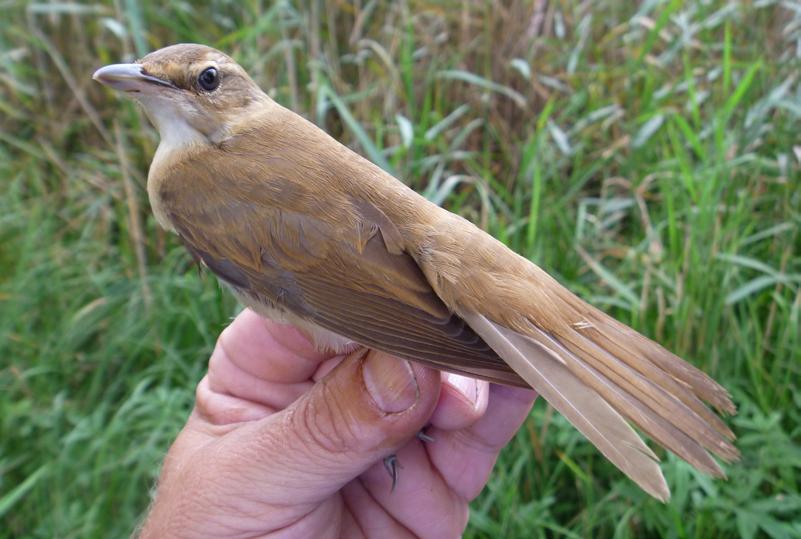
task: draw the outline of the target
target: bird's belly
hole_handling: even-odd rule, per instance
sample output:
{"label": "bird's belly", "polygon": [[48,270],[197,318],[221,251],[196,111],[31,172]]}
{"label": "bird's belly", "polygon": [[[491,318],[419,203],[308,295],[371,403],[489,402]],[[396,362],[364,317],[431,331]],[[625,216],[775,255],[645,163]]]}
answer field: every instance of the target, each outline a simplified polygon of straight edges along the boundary
{"label": "bird's belly", "polygon": [[351,352],[359,346],[355,341],[328,330],[314,323],[304,319],[271,302],[258,298],[247,292],[228,285],[239,302],[264,317],[277,322],[291,324],[303,332],[314,344],[317,349],[323,351],[329,351],[337,354]]}

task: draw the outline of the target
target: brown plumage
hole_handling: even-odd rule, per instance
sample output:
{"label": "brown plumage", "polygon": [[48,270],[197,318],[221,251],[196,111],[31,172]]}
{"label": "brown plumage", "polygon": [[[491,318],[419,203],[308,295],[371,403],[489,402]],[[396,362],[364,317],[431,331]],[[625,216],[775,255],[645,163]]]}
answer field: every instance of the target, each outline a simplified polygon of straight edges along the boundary
{"label": "brown plumage", "polygon": [[269,99],[232,59],[213,49],[198,45],[177,45],[152,53],[135,64],[108,66],[95,73],[96,80],[131,93],[141,102],[163,137],[149,173],[148,190],[154,213],[161,224],[179,235],[189,250],[234,291],[240,300],[264,315],[288,320],[302,327],[323,346],[342,349],[354,342],[439,368],[506,384],[533,387],[597,446],[607,458],[654,497],[664,500],[670,496],[654,455],[629,426],[628,421],[696,467],[715,476],[724,476],[709,451],[728,461],[738,458],[731,431],[703,402],[729,414],[736,411],[727,392],[711,378],[647,338],[582,301],[537,267],[464,219],[438,207],[299,116]]}

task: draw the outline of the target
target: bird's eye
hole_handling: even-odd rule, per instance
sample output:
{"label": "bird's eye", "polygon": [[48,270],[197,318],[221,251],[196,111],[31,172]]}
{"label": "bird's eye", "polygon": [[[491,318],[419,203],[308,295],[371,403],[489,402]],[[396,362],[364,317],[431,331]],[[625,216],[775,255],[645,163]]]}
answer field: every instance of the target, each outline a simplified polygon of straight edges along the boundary
{"label": "bird's eye", "polygon": [[202,71],[198,78],[198,85],[204,90],[209,92],[214,90],[220,85],[220,75],[217,69],[213,67],[209,67]]}

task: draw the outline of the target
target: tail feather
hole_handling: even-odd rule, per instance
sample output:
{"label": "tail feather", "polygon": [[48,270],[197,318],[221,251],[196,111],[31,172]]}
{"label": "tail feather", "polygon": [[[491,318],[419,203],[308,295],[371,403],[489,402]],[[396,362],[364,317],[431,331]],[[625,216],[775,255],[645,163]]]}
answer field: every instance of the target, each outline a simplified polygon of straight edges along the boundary
{"label": "tail feather", "polygon": [[[560,342],[532,325],[531,330],[557,348],[562,357],[570,359],[568,366],[577,376],[607,399],[610,403],[664,446],[690,461],[684,452],[689,448],[681,441],[686,438],[692,441],[693,446],[699,445],[728,461],[739,458],[739,453],[730,442],[734,435],[722,422],[693,395],[683,399],[664,389],[664,379],[670,376],[662,371],[651,372],[648,377],[613,356],[607,351],[591,342],[584,343],[583,349],[587,352],[579,358]],[[659,434],[649,431],[655,421],[669,424],[674,435],[664,438],[666,433]],[[715,464],[712,469],[698,466],[713,475],[721,476],[722,472]],[[691,407],[684,402],[692,398],[700,406],[703,413],[699,413],[697,406]],[[686,436],[679,436],[674,432],[683,432]],[[636,410],[639,418],[633,416]],[[622,401],[620,395],[626,396]]]}
{"label": "tail feather", "polygon": [[711,404],[720,411],[729,414],[735,413],[736,409],[727,391],[704,372],[679,358],[658,344],[592,306],[582,301],[558,283],[553,290],[561,314],[571,317],[578,322],[579,330],[558,333],[561,342],[579,356],[593,355],[594,351],[585,349],[591,342],[602,348],[617,360],[625,363],[679,399],[709,422],[719,432],[729,438],[734,436],[724,423],[701,403],[698,397]]}
{"label": "tail feather", "polygon": [[[598,369],[616,382],[632,392],[637,391],[645,392],[645,398],[651,400],[655,406],[673,408],[673,412],[677,412],[677,407],[689,410],[696,426],[702,426],[702,433],[710,426],[720,435],[730,438],[734,435],[724,423],[695,396],[692,387],[677,380],[643,355],[633,360],[627,360],[630,352],[624,354],[615,340],[598,331],[592,332],[574,332],[567,348],[588,358]],[[588,333],[586,338],[579,333]],[[670,402],[661,397],[669,397]]]}
{"label": "tail feather", "polygon": [[614,464],[648,493],[663,501],[667,501],[670,495],[669,490],[659,467],[657,458],[622,416],[598,393],[589,387],[568,368],[564,354],[552,349],[548,342],[542,342],[490,321],[481,314],[465,312],[459,314],[507,363],[580,431]]}
{"label": "tail feather", "polygon": [[[714,450],[717,446],[713,443],[701,443],[678,428],[672,423],[682,416],[657,413],[645,403],[599,372],[591,366],[583,362],[554,339],[538,329],[541,333],[542,338],[550,342],[565,360],[569,368],[576,376],[600,395],[613,407],[623,415],[636,424],[647,434],[663,446],[672,451],[700,470],[718,477],[726,477],[718,465],[705,449]],[[701,428],[704,441],[709,437],[709,430]]]}

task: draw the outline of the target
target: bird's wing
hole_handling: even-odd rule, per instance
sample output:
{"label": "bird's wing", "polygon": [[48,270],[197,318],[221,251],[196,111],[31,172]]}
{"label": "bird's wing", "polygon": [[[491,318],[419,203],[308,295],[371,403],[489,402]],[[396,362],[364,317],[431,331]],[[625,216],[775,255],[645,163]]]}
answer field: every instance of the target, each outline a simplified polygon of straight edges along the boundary
{"label": "bird's wing", "polygon": [[161,188],[160,199],[173,227],[191,252],[223,281],[260,302],[288,310],[302,318],[363,345],[446,370],[512,385],[529,387],[463,320],[448,310],[429,285],[415,261],[398,246],[398,232],[378,208],[344,200],[298,205],[299,199],[311,194],[304,187],[275,176],[279,167],[263,172],[257,184],[250,175],[257,173],[244,165],[244,178],[231,170],[201,167],[191,164],[176,168]]}

